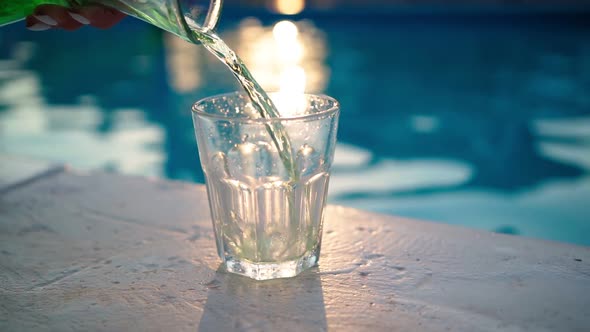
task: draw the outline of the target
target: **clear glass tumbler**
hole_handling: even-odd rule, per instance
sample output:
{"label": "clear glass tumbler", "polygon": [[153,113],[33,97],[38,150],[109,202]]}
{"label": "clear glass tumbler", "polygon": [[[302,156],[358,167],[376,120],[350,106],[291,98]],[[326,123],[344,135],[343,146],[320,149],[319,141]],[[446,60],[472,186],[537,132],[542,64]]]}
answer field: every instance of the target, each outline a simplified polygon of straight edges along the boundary
{"label": "clear glass tumbler", "polygon": [[[281,118],[268,118],[254,117],[255,112],[247,95],[240,93],[231,93],[203,99],[193,106],[193,117],[201,162],[205,175],[210,206],[218,253],[228,271],[259,280],[292,277],[306,269],[316,265],[319,258],[321,243],[323,215],[335,145],[339,112],[339,103],[331,97],[320,95],[291,95],[269,94],[278,106]],[[286,142],[291,154],[288,159],[277,147]]]}

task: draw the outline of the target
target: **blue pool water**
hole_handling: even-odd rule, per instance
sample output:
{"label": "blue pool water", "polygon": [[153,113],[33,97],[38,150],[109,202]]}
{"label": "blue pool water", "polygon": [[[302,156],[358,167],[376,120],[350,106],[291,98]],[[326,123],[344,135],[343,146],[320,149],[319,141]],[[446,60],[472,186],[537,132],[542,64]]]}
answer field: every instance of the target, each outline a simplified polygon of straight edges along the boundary
{"label": "blue pool water", "polygon": [[[259,15],[255,18],[229,11],[220,25],[221,36],[239,53],[266,89],[288,87],[329,94],[340,100],[342,105],[339,139],[330,191],[330,202],[374,211],[518,235],[590,245],[590,22],[589,15],[516,15],[384,14],[379,16],[321,15],[290,17]],[[76,32],[49,31],[40,33],[27,32],[21,24],[0,28],[0,154],[16,154],[66,162],[76,167],[203,182],[190,115],[190,105],[199,98],[238,89],[230,73],[201,47],[190,45],[136,20],[128,19],[114,29],[103,31],[86,28]]]}

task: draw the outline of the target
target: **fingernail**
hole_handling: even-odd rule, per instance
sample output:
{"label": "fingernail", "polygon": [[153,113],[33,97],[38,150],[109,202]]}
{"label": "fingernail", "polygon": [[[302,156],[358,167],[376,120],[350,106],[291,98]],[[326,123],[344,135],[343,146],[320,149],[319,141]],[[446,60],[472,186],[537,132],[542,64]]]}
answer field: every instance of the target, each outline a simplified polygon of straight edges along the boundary
{"label": "fingernail", "polygon": [[27,29],[33,31],[42,31],[47,30],[51,28],[52,27],[48,25],[41,22],[38,22],[30,26],[27,26]]}
{"label": "fingernail", "polygon": [[56,26],[58,22],[51,17],[47,15],[33,15],[36,19],[50,26]]}
{"label": "fingernail", "polygon": [[86,18],[83,16],[76,13],[70,12],[67,13],[71,16],[69,17],[71,17],[78,22],[84,25],[86,25],[90,24],[90,21]]}

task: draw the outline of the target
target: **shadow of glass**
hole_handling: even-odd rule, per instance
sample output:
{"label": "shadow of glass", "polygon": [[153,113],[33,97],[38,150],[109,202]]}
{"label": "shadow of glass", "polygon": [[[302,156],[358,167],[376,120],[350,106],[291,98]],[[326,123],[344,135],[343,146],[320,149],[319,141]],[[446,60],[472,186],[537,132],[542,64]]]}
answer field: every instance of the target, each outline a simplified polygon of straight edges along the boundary
{"label": "shadow of glass", "polygon": [[205,286],[209,287],[207,300],[199,326],[199,331],[254,330],[326,330],[327,326],[323,295],[320,277],[317,268],[309,270],[294,278],[259,281],[228,273],[221,266],[217,271],[214,279]]}

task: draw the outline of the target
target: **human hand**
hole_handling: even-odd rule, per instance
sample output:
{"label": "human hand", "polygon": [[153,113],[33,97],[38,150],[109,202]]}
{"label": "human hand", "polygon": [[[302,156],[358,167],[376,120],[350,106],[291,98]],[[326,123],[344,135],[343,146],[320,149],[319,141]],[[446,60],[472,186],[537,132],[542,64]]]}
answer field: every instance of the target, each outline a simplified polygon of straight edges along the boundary
{"label": "human hand", "polygon": [[73,9],[55,5],[41,5],[36,7],[34,13],[26,18],[26,26],[29,30],[36,31],[41,31],[53,28],[59,28],[67,30],[75,30],[85,25],[90,25],[102,29],[106,29],[111,27],[123,19],[126,15],[120,11],[104,6],[92,4]]}

